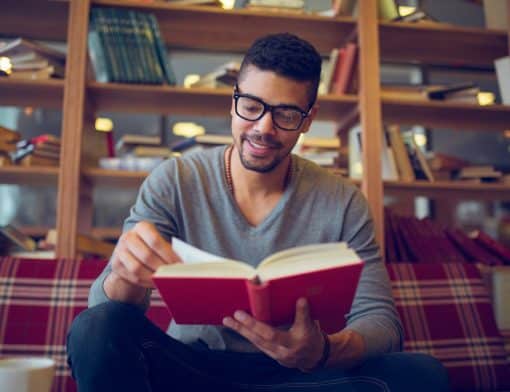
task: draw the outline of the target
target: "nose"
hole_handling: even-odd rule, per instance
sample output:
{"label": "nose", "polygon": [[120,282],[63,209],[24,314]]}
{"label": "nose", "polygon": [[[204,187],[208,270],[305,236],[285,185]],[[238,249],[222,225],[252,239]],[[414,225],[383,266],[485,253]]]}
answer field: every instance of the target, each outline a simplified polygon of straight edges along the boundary
{"label": "nose", "polygon": [[269,110],[264,113],[264,114],[257,122],[257,126],[259,131],[262,133],[276,133],[277,129],[274,123],[272,118],[272,114],[270,110]]}

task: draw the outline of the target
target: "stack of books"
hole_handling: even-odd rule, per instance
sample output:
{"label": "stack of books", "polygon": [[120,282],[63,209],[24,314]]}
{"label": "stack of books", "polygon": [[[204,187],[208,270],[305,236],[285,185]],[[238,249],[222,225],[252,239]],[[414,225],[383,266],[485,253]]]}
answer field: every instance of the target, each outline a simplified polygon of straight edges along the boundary
{"label": "stack of books", "polygon": [[4,70],[8,77],[20,79],[42,80],[54,77],[63,78],[65,69],[65,53],[56,50],[45,45],[22,38],[17,38],[9,41],[0,42],[0,57],[4,57],[8,59],[8,65]]}
{"label": "stack of books", "polygon": [[106,83],[111,82],[149,84],[163,84],[176,85],[176,80],[174,72],[170,64],[164,42],[160,32],[157,20],[154,14],[122,8],[94,7],[91,9],[88,39],[89,56],[98,82]]}
{"label": "stack of books", "polygon": [[497,266],[510,265],[510,249],[480,230],[465,233],[457,228],[445,227],[434,222],[430,218],[419,219],[413,216],[404,216],[396,214],[391,209],[385,209],[385,241],[386,261],[391,262],[405,262],[438,263],[461,262],[482,264],[488,266]]}
{"label": "stack of books", "polygon": [[304,12],[305,4],[304,0],[248,0],[245,6],[247,9],[266,12],[287,12],[300,13]]}
{"label": "stack of books", "polygon": [[10,157],[13,163],[25,166],[59,166],[61,142],[59,137],[48,134],[43,134],[33,138],[21,140],[16,143],[16,149],[10,153]]}
{"label": "stack of books", "polygon": [[99,160],[99,167],[110,170],[141,171],[151,171],[165,159],[169,157],[173,156],[171,150],[167,147],[162,145],[161,137],[157,135],[125,134],[117,141],[115,148],[115,157],[104,157]]}
{"label": "stack of books", "polygon": [[0,126],[0,166],[7,166],[11,164],[11,160],[10,155],[12,152],[16,151],[16,144],[21,138],[20,134],[15,131],[2,126]]}
{"label": "stack of books", "polygon": [[240,67],[240,63],[235,61],[231,61],[224,64],[212,71],[206,74],[201,76],[200,79],[188,86],[192,88],[199,87],[215,88],[228,87],[233,87],[237,83],[237,79],[239,74]]}

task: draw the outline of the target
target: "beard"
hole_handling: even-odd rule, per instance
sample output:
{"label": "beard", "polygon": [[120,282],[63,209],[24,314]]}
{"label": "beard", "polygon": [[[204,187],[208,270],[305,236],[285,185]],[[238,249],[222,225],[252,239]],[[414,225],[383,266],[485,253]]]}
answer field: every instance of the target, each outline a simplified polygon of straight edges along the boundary
{"label": "beard", "polygon": [[[283,149],[285,146],[271,135],[269,134],[261,134],[252,132],[240,135],[240,140],[239,157],[242,164],[245,169],[261,173],[265,173],[270,172],[276,168],[289,154],[290,150],[285,152]],[[247,153],[245,153],[243,148],[244,142],[251,143],[251,142],[269,147],[275,150],[276,154],[271,158],[262,158],[252,157]],[[283,152],[283,155],[279,154]]]}

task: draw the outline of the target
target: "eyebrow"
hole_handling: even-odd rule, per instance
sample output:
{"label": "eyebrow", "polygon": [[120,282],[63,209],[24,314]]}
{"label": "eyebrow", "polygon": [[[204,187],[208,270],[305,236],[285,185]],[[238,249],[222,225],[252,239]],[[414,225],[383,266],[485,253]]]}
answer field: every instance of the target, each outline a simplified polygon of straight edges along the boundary
{"label": "eyebrow", "polygon": [[302,112],[307,113],[307,111],[296,104],[285,103],[281,103],[274,105],[268,103],[264,100],[258,96],[247,93],[244,93],[240,91],[239,86],[237,86],[237,93],[244,96],[256,99],[257,100],[264,102],[264,103],[273,107],[278,107],[293,108],[298,109]]}

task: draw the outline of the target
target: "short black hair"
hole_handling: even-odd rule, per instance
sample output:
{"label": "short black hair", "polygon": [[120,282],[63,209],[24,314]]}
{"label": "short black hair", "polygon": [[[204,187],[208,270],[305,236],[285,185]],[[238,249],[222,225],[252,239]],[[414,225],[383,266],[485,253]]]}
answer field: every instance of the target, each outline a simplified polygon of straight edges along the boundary
{"label": "short black hair", "polygon": [[245,70],[248,66],[253,65],[262,70],[275,72],[278,75],[302,82],[310,82],[309,95],[309,107],[313,106],[317,98],[318,89],[320,81],[322,59],[317,50],[308,42],[295,35],[288,33],[279,33],[265,36],[258,38],[247,51],[241,65],[239,76],[239,81],[243,78]]}

